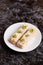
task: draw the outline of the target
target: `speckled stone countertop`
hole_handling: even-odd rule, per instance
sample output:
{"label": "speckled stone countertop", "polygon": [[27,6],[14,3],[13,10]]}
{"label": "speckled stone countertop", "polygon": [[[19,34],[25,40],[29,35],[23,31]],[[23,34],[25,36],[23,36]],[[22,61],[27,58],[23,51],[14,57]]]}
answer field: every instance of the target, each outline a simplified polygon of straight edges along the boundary
{"label": "speckled stone countertop", "polygon": [[[0,0],[0,65],[43,65],[43,8],[40,7],[37,1],[38,0]],[[3,38],[4,32],[8,26],[9,26],[14,23],[20,22],[24,22],[23,21],[29,22],[37,26],[40,30],[42,34],[42,40],[40,45],[34,50],[30,52],[24,53],[22,53],[16,52],[8,48],[5,44]]]}

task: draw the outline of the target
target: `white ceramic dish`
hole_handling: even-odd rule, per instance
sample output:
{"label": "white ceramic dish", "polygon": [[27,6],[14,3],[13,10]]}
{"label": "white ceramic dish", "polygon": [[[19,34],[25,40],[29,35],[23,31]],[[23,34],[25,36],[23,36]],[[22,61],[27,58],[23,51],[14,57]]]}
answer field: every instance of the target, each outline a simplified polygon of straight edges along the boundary
{"label": "white ceramic dish", "polygon": [[[4,40],[6,45],[10,48],[15,51],[22,52],[28,52],[33,50],[37,47],[38,47],[41,41],[42,37],[40,30],[35,26],[32,24],[24,22],[21,23],[21,22],[13,24],[7,28],[4,34]],[[8,41],[9,37],[16,31],[17,28],[18,30],[18,26],[19,28],[22,24],[26,24],[30,27],[33,27],[38,30],[36,31],[38,32],[36,36],[36,37],[29,41],[28,46],[25,48],[21,49],[12,44]]]}

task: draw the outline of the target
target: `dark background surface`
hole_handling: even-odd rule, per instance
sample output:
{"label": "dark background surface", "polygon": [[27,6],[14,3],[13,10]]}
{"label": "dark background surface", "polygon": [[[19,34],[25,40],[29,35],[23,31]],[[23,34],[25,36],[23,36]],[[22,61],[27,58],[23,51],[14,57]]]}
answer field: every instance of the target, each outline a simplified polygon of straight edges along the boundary
{"label": "dark background surface", "polygon": [[[43,65],[43,0],[37,0],[39,1],[35,0],[0,0],[0,65]],[[40,45],[34,50],[30,52],[24,53],[20,53],[12,50],[7,47],[4,42],[3,38],[4,32],[8,26],[9,26],[14,23],[20,22],[24,22],[23,21],[29,22],[37,26],[40,30],[42,34],[42,40]]]}

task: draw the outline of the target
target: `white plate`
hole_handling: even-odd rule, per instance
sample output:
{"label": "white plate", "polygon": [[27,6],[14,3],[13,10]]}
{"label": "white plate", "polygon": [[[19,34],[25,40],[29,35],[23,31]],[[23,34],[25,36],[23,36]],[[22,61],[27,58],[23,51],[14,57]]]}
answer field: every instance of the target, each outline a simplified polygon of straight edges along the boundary
{"label": "white plate", "polygon": [[[41,41],[42,37],[40,30],[35,26],[32,24],[24,22],[21,23],[21,22],[17,23],[16,23],[12,25],[7,28],[4,34],[4,40],[6,45],[13,50],[20,52],[28,52],[33,50],[37,47],[38,47]],[[33,27],[38,30],[36,31],[38,32],[35,38],[33,37],[32,41],[31,39],[28,45],[28,47],[21,49],[12,44],[8,41],[9,37],[16,31],[17,28],[18,30],[18,26],[19,28],[22,24],[26,24],[30,27]]]}

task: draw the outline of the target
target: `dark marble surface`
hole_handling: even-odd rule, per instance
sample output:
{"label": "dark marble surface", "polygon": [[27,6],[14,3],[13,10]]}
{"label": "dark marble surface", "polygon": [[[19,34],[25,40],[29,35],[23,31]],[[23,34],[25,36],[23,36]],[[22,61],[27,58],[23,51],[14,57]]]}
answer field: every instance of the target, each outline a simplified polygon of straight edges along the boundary
{"label": "dark marble surface", "polygon": [[[37,4],[40,3],[36,1],[38,0],[0,0],[0,65],[43,65],[43,9]],[[40,30],[42,34],[42,40],[40,45],[34,50],[30,52],[24,53],[19,53],[12,50],[7,47],[4,42],[3,37],[4,32],[8,26],[14,23],[20,22],[24,22],[23,21],[29,22],[37,26]]]}

